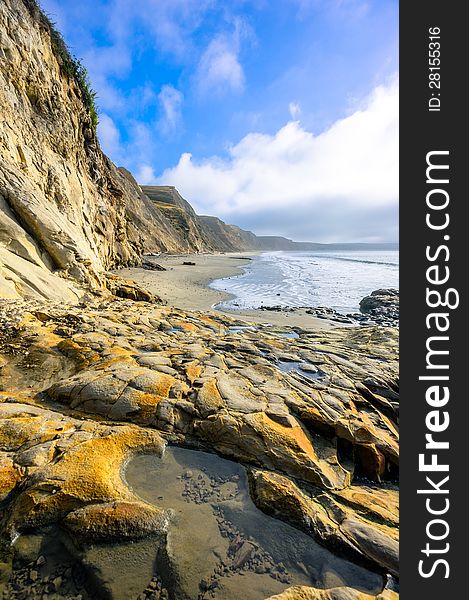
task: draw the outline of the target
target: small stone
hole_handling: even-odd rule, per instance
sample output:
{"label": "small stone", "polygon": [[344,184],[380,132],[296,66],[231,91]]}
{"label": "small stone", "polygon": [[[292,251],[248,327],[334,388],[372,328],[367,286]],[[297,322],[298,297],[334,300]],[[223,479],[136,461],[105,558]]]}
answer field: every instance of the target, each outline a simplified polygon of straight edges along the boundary
{"label": "small stone", "polygon": [[254,552],[254,548],[253,544],[245,540],[240,546],[236,552],[233,563],[234,568],[237,569],[243,567],[249,560]]}
{"label": "small stone", "polygon": [[255,570],[255,572],[259,574],[263,574],[266,573],[266,568],[263,564],[256,566],[254,570]]}
{"label": "small stone", "polygon": [[60,577],[56,577],[53,581],[53,585],[55,586],[55,588],[57,592],[60,588],[62,584],[62,577],[58,576]]}

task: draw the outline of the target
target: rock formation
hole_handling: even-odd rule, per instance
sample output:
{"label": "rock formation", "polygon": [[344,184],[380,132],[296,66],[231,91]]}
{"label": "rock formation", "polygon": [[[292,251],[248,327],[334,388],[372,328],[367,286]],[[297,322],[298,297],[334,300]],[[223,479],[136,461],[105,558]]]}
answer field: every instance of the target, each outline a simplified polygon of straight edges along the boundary
{"label": "rock formation", "polygon": [[252,498],[259,508],[299,529],[336,554],[383,575],[398,575],[398,447],[397,336],[394,328],[352,328],[300,333],[298,338],[284,338],[281,331],[267,327],[243,329],[244,323],[216,314],[190,313],[145,302],[111,299],[80,307],[34,301],[5,303],[3,313],[4,333],[0,339],[1,371],[0,438],[4,504],[3,535],[9,536],[59,524],[75,537],[110,543],[164,532],[166,521],[160,507],[142,504],[123,484],[118,471],[128,455],[143,450],[161,452],[165,442],[209,449],[248,467]]}
{"label": "rock formation", "polygon": [[[176,237],[180,248],[187,252],[206,252],[220,250],[222,249],[204,228],[198,216],[195,212],[192,207],[179,193],[174,187],[168,186],[142,186],[143,193],[150,199],[154,206],[161,214],[164,219],[169,222],[175,237]],[[229,248],[235,251],[242,248]]]}
{"label": "rock formation", "polygon": [[178,222],[174,214],[154,205],[142,191],[130,173],[122,168],[117,169],[101,151],[91,116],[78,83],[74,77],[64,72],[62,59],[53,42],[53,31],[33,0],[5,0],[0,7],[0,168],[0,292],[3,297],[12,297],[37,295],[47,298],[54,297],[72,300],[79,297],[79,285],[99,289],[106,286],[101,274],[108,269],[139,263],[144,252],[199,252],[219,249],[201,229],[189,204],[181,199],[179,209],[182,221]]}
{"label": "rock formation", "polygon": [[381,289],[373,291],[369,296],[367,296],[360,301],[360,311],[364,314],[373,318],[385,318],[391,320],[399,320],[399,290],[388,288],[390,289]]}

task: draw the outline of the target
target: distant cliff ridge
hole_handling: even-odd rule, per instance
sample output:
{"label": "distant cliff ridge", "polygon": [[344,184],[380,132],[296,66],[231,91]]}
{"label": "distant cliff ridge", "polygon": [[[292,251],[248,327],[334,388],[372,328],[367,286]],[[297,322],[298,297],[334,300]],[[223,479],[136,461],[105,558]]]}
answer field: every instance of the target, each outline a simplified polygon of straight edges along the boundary
{"label": "distant cliff ridge", "polygon": [[328,244],[309,242],[299,242],[280,236],[259,236],[250,231],[244,230],[235,225],[227,224],[217,217],[197,215],[190,204],[183,198],[174,186],[142,186],[143,192],[166,217],[171,220],[175,228],[185,229],[190,234],[197,232],[199,241],[203,241],[206,249],[218,251],[257,251],[282,250],[287,251],[354,250],[380,249],[385,250],[398,248],[398,244],[388,243],[377,244],[355,243],[342,243]]}
{"label": "distant cliff ridge", "polygon": [[170,226],[181,250],[191,252],[214,251],[218,249],[211,239],[209,234],[204,228],[201,221],[191,206],[179,193],[173,186],[142,186],[142,191],[150,200],[154,208],[158,213]]}
{"label": "distant cliff ridge", "polygon": [[152,202],[155,208],[171,223],[174,230],[187,242],[189,252],[196,247],[198,251],[237,251],[257,249],[256,237],[253,233],[245,231],[235,226],[227,224],[215,217],[197,215],[191,205],[183,198],[174,186],[142,186],[142,191]]}
{"label": "distant cliff ridge", "polygon": [[259,250],[273,250],[296,251],[308,251],[335,250],[337,251],[352,250],[358,251],[363,250],[398,250],[398,243],[381,243],[377,244],[363,243],[326,243],[304,242],[294,241],[284,237],[278,236],[256,236]]}

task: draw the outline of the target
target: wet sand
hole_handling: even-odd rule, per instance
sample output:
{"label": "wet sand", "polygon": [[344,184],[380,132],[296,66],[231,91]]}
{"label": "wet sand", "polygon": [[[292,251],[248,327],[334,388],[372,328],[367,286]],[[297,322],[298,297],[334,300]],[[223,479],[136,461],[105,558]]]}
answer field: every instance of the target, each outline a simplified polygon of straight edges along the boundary
{"label": "wet sand", "polygon": [[[290,312],[282,312],[255,310],[221,310],[213,307],[219,303],[233,296],[208,287],[210,282],[217,279],[236,276],[243,272],[243,268],[256,253],[225,253],[227,254],[179,255],[163,255],[156,257],[150,257],[146,260],[156,262],[168,270],[156,271],[140,268],[131,268],[121,269],[117,273],[123,277],[132,279],[163,299],[171,306],[187,310],[205,311],[214,310],[254,323],[268,323],[278,326],[300,327],[304,329],[330,328],[338,325],[332,321],[314,317],[301,310]],[[196,265],[184,265],[183,262],[192,262]]]}

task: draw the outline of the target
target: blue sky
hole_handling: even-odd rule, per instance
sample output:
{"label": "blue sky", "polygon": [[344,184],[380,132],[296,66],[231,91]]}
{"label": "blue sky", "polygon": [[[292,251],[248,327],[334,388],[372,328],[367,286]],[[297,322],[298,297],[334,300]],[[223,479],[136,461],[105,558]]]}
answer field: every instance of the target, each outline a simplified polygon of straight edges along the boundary
{"label": "blue sky", "polygon": [[104,150],[117,164],[128,167],[141,183],[174,184],[200,213],[216,215],[257,232],[321,241],[395,241],[397,237],[397,139],[398,1],[391,0],[73,0],[42,0],[42,6],[57,24],[73,53],[84,61],[97,94],[100,114],[99,136]]}

